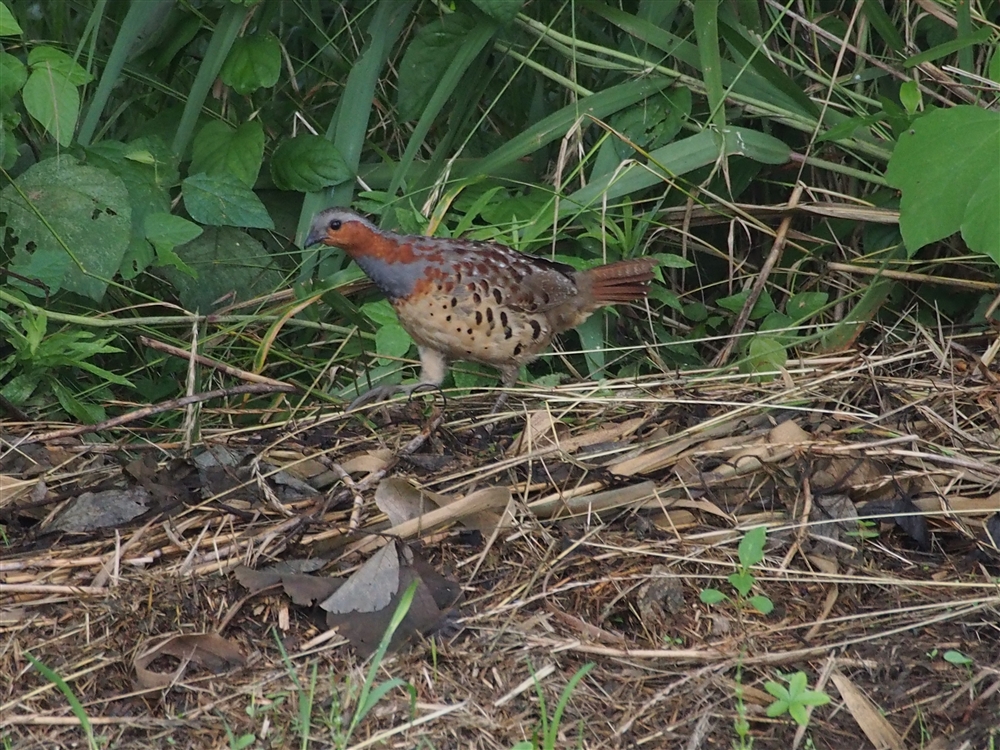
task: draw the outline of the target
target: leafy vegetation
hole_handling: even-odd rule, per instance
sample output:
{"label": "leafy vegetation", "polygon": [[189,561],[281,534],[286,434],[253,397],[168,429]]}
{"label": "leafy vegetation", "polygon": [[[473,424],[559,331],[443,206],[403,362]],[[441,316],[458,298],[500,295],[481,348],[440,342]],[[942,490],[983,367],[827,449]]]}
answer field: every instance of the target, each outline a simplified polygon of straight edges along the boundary
{"label": "leafy vegetation", "polygon": [[[136,348],[138,332],[181,346],[197,319],[200,353],[309,387],[336,351],[333,394],[343,395],[367,380],[398,380],[412,351],[408,338],[371,299],[354,291],[360,274],[337,250],[300,248],[311,215],[328,204],[352,204],[398,230],[492,239],[580,266],[642,254],[662,260],[649,316],[618,311],[595,317],[564,341],[568,354],[535,362],[523,377],[545,383],[568,377],[634,376],[650,370],[738,362],[743,372],[773,372],[798,352],[836,349],[870,339],[870,324],[907,315],[920,322],[984,325],[1000,256],[1000,115],[992,109],[1000,67],[993,40],[998,4],[943,3],[935,14],[873,2],[823,0],[798,6],[725,0],[595,0],[525,4],[519,0],[290,2],[51,2],[8,1],[0,7],[0,157],[4,328],[23,331],[44,309],[49,325],[27,360],[23,344],[0,348],[5,378],[0,395],[35,414],[99,420],[103,403],[176,393],[180,364]],[[101,344],[87,354],[64,351],[64,360],[91,363],[73,383],[45,376],[30,390],[20,384],[53,367],[38,352],[77,347],[90,336]],[[776,229],[777,212],[755,208],[791,204],[793,233]],[[631,339],[649,343],[652,357],[608,351]],[[490,381],[467,367],[454,380],[466,386]]]}

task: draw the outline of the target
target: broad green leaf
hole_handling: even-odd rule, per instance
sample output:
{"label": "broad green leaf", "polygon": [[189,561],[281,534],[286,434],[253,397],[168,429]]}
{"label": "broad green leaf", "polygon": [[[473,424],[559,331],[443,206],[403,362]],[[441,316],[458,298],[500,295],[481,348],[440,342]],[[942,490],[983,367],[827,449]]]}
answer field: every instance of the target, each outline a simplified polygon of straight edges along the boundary
{"label": "broad green leaf", "polygon": [[61,74],[74,86],[82,86],[93,80],[93,76],[68,55],[64,52],[56,48],[48,46],[40,46],[32,49],[28,56],[28,66],[33,70],[40,68],[47,67]]}
{"label": "broad green leaf", "polygon": [[786,365],[788,356],[786,348],[779,335],[759,334],[751,339],[747,348],[746,360],[741,365],[741,371],[755,373],[773,373]]}
{"label": "broad green leaf", "polygon": [[0,3],[0,36],[12,36],[24,33],[13,15],[5,3]]}
{"label": "broad green leaf", "polygon": [[[108,282],[118,272],[124,254],[129,244],[132,211],[126,185],[121,179],[107,170],[78,164],[74,158],[64,155],[39,162],[17,178],[16,185],[31,203],[27,205],[12,184],[0,191],[0,211],[8,214],[7,224],[17,237],[11,270],[45,283],[50,294],[64,289],[101,301]],[[32,295],[45,294],[36,287],[25,285],[21,289]]]}
{"label": "broad green leaf", "polygon": [[398,318],[390,303],[386,300],[382,299],[372,302],[366,303],[360,307],[360,312],[378,326],[398,325]]}
{"label": "broad green leaf", "polygon": [[718,590],[713,588],[706,588],[701,591],[699,597],[701,602],[711,605],[717,604],[724,601],[728,598],[725,594]]}
{"label": "broad green leaf", "polygon": [[28,74],[25,66],[19,59],[5,52],[0,52],[0,103],[7,101],[23,87],[27,79]]}
{"label": "broad green leaf", "polygon": [[339,184],[351,178],[350,170],[337,148],[326,138],[309,134],[301,134],[294,138],[286,139],[276,149],[271,159],[270,168],[273,181],[278,189],[304,192],[317,192],[323,188]]}
{"label": "broad green leaf", "polygon": [[261,243],[243,231],[230,227],[207,227],[202,234],[187,244],[177,246],[174,250],[183,263],[197,273],[197,279],[185,272],[171,267],[162,268],[160,272],[177,288],[180,300],[187,310],[209,312],[219,300],[243,300],[268,293],[281,286],[284,275],[275,268],[273,259]]}
{"label": "broad green leaf", "polygon": [[754,576],[745,572],[739,572],[728,575],[727,579],[732,586],[737,590],[741,597],[746,597],[752,588],[755,580]]}
{"label": "broad green leaf", "polygon": [[593,379],[601,377],[606,364],[605,353],[604,326],[604,315],[592,315],[580,325],[576,329],[581,341],[581,345],[588,368],[588,374]]}
{"label": "broad green leaf", "polygon": [[[765,289],[758,298],[753,307],[750,314],[749,319],[754,320],[760,320],[776,310],[774,303],[767,290]],[[741,312],[749,296],[749,291],[739,292],[739,293],[718,299],[715,303],[720,307],[735,313]]]}
{"label": "broad green leaf", "polygon": [[196,136],[192,144],[192,160],[189,172],[193,174],[204,173],[211,175],[233,175],[248,188],[254,187],[262,162],[264,151],[264,132],[260,120],[251,120],[234,129],[226,123],[218,120],[213,120],[205,125]]}
{"label": "broad green leaf", "polygon": [[228,226],[273,229],[273,222],[259,198],[234,176],[197,174],[185,179],[182,184],[182,191],[185,207],[192,218],[200,223],[215,226]]}
{"label": "broad green leaf", "polygon": [[774,608],[773,602],[768,597],[761,595],[756,595],[749,598],[748,602],[752,606],[759,612],[764,615],[770,614]]}
{"label": "broad green leaf", "polygon": [[919,108],[921,100],[921,93],[919,87],[916,82],[911,80],[903,83],[900,87],[899,97],[902,104],[907,113],[911,115],[915,114]]}
{"label": "broad green leaf", "polygon": [[22,90],[22,100],[27,111],[61,146],[66,147],[71,143],[80,108],[80,98],[76,87],[60,72],[43,63],[32,70]]}
{"label": "broad green leaf", "polygon": [[804,292],[793,295],[787,302],[785,308],[787,314],[794,322],[803,322],[811,319],[826,305],[830,295],[825,292]]}
{"label": "broad green leaf", "polygon": [[172,246],[184,244],[193,240],[202,234],[202,228],[184,218],[167,213],[155,213],[147,216],[145,220],[145,227],[146,239],[155,244],[159,243]]}
{"label": "broad green leaf", "polygon": [[147,215],[144,222],[145,236],[155,249],[157,260],[157,265],[174,267],[193,278],[197,278],[197,272],[189,266],[174,252],[174,248],[192,241],[203,233],[203,228],[181,217],[166,213],[160,212]]}
{"label": "broad green leaf", "polygon": [[391,359],[397,359],[403,357],[409,351],[412,341],[409,335],[398,323],[392,323],[378,328],[375,335],[375,341],[376,351],[382,364],[388,364]]}
{"label": "broad green leaf", "polygon": [[0,126],[0,165],[3,169],[8,170],[16,163],[19,154],[18,149],[19,142],[12,131],[3,126]]}
{"label": "broad green leaf", "polygon": [[902,134],[889,162],[885,177],[889,184],[901,190],[900,227],[907,251],[911,255],[924,246],[960,231],[971,249],[988,255],[1000,264],[1000,113],[969,105],[959,105],[946,110],[936,110],[918,119]]}
{"label": "broad green leaf", "polygon": [[273,34],[267,32],[235,39],[220,73],[221,80],[242,95],[247,95],[260,88],[270,88],[277,83],[281,68],[281,45]]}
{"label": "broad green leaf", "polygon": [[759,526],[747,531],[742,538],[738,547],[738,555],[741,565],[745,568],[749,568],[760,563],[764,558],[764,549],[766,541],[767,529],[763,526]]}
{"label": "broad green leaf", "polygon": [[474,4],[485,13],[501,23],[507,23],[514,20],[524,4],[524,0],[473,0]]}
{"label": "broad green leaf", "polygon": [[461,13],[452,13],[429,23],[419,29],[407,47],[399,66],[398,103],[401,119],[406,120],[416,119],[424,110],[439,82],[468,35],[477,25],[475,20]]}

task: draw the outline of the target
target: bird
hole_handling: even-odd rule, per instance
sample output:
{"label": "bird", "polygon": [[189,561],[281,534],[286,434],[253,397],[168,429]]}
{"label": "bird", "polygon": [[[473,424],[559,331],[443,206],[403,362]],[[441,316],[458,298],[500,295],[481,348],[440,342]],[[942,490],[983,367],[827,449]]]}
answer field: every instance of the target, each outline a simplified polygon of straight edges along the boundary
{"label": "bird", "polygon": [[[315,214],[304,247],[319,244],[340,248],[353,259],[390,302],[401,325],[417,344],[421,366],[420,382],[407,386],[389,385],[373,388],[350,403],[348,411],[401,392],[408,394],[419,388],[441,386],[452,360],[470,360],[498,368],[503,388],[514,387],[521,367],[542,353],[557,334],[577,327],[600,307],[646,299],[656,263],[652,258],[628,259],[579,271],[569,265],[522,253],[498,243],[400,234],[377,228],[372,222],[348,209],[332,207]],[[493,407],[495,413],[506,399],[506,390]]]}

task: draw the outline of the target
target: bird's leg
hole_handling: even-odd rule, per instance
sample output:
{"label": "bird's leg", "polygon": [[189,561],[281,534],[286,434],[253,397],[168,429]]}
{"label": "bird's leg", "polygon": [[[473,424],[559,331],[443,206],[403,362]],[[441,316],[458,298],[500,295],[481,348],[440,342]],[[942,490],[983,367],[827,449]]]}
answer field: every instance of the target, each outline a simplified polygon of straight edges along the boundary
{"label": "bird's leg", "polygon": [[387,399],[397,393],[402,393],[408,396],[418,389],[430,387],[439,389],[447,372],[448,364],[447,358],[439,352],[430,348],[417,345],[421,362],[421,377],[419,382],[408,385],[395,384],[378,386],[369,390],[352,401],[346,411],[352,411],[365,405]]}
{"label": "bird's leg", "polygon": [[511,388],[516,384],[520,369],[520,366],[515,364],[506,366],[500,368],[501,376],[501,387],[505,390],[499,395],[490,412],[490,415],[496,414],[504,405],[508,399],[509,395],[506,389]]}

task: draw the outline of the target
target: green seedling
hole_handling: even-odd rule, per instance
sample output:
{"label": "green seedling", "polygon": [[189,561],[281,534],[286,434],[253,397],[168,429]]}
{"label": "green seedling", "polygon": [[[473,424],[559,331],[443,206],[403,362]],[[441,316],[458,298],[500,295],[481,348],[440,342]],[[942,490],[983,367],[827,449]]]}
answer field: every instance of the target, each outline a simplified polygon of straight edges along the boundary
{"label": "green seedling", "polygon": [[[738,547],[739,566],[735,572],[729,575],[727,579],[736,592],[736,604],[740,607],[747,603],[762,614],[766,615],[773,611],[774,606],[772,601],[764,595],[748,596],[757,581],[750,569],[763,560],[766,537],[766,528],[761,526],[750,530],[745,534]],[[731,598],[716,588],[707,588],[702,590],[700,598],[704,604],[714,605]]]}
{"label": "green seedling", "polygon": [[824,692],[808,689],[807,675],[803,672],[799,671],[791,675],[780,677],[788,683],[787,688],[780,683],[773,681],[767,681],[764,686],[766,691],[776,699],[768,707],[766,712],[768,717],[775,718],[787,713],[802,727],[808,726],[809,718],[806,707],[824,705],[830,702],[830,696]]}

